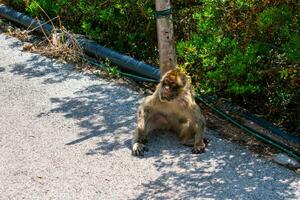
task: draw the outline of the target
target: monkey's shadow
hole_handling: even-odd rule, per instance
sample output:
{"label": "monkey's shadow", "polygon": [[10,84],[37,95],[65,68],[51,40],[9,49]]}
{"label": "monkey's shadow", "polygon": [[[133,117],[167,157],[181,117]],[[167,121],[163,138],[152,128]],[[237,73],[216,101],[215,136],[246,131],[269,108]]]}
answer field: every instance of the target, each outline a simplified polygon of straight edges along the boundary
{"label": "monkey's shadow", "polygon": [[191,153],[192,148],[181,144],[179,139],[174,132],[166,131],[161,131],[157,130],[159,131],[155,131],[149,135],[147,146],[149,150],[145,152],[143,157],[140,158],[143,158],[156,157],[167,152],[172,154],[178,152],[178,150],[183,151],[187,153]]}

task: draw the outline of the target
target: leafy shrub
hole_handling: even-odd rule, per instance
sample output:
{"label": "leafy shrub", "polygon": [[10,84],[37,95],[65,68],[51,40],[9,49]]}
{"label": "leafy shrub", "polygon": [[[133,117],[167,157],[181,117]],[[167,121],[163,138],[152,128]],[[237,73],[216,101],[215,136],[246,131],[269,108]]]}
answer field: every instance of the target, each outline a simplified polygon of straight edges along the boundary
{"label": "leafy shrub", "polygon": [[190,39],[183,39],[178,42],[177,49],[181,65],[189,71],[197,85],[198,91],[205,93],[216,93],[221,96],[226,96],[239,103],[259,113],[263,113],[274,121],[281,125],[285,125],[295,131],[300,124],[299,108],[300,85],[299,87],[300,71],[299,65],[300,61],[300,35],[299,30],[300,26],[299,9],[295,3],[286,3],[286,1],[267,1],[263,2],[247,0],[223,1],[212,1],[206,0],[202,9],[193,14],[193,18],[196,22],[197,29]]}

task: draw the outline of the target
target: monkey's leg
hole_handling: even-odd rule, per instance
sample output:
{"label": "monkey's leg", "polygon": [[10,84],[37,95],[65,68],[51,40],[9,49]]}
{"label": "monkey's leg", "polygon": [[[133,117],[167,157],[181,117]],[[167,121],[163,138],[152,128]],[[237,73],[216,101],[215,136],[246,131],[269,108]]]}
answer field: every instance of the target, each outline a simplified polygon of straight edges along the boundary
{"label": "monkey's leg", "polygon": [[132,155],[137,156],[142,156],[145,150],[147,150],[147,148],[145,145],[147,138],[147,132],[148,134],[146,127],[145,127],[148,120],[149,111],[146,108],[145,110],[143,105],[139,107],[137,117],[137,127],[134,133],[133,139],[132,142]]}
{"label": "monkey's leg", "polygon": [[195,127],[195,140],[194,145],[192,151],[193,154],[199,154],[204,152],[205,151],[206,143],[207,142],[204,138],[204,125],[202,124],[196,124]]}
{"label": "monkey's leg", "polygon": [[190,126],[189,122],[187,122],[185,123],[180,125],[179,130],[179,136],[181,144],[185,145],[186,146],[192,147],[194,143],[193,132],[193,131]]}

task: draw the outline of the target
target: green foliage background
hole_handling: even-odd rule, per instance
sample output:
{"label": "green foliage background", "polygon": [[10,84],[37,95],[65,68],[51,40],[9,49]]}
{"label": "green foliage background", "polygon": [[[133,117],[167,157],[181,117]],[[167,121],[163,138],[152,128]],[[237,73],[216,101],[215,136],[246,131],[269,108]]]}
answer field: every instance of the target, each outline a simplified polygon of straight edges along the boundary
{"label": "green foliage background", "polygon": [[[249,109],[253,112],[261,114],[279,125],[285,126],[291,131],[300,133],[300,16],[300,6],[297,0],[198,0],[180,0],[172,2],[174,9],[174,21],[179,67],[184,68],[191,76],[194,84],[199,92],[214,94],[232,99],[236,103]],[[64,26],[77,33],[82,33],[104,45],[152,64],[158,64],[156,30],[154,15],[154,1],[146,0],[31,0],[10,0],[9,4],[20,10],[24,10],[33,16],[37,16],[47,19],[39,7],[42,7],[50,17],[60,16]]]}

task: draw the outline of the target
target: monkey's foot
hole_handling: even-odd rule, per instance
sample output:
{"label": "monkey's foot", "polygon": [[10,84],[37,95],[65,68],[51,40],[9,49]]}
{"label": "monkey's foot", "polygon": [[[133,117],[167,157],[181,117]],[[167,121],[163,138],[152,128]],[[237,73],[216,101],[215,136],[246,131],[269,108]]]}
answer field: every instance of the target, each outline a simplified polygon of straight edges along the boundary
{"label": "monkey's foot", "polygon": [[206,147],[208,145],[209,141],[207,138],[203,138],[203,141]]}
{"label": "monkey's foot", "polygon": [[141,143],[134,143],[132,149],[132,155],[135,156],[142,156],[144,155],[144,151],[148,151],[148,150],[147,146]]}
{"label": "monkey's foot", "polygon": [[[185,146],[192,147],[194,146],[194,140],[192,139],[193,140],[185,141],[181,141],[181,144]],[[206,148],[208,146],[209,140],[207,138],[203,138],[203,142]]]}
{"label": "monkey's foot", "polygon": [[192,152],[192,154],[200,154],[205,152],[205,147],[193,147]]}

